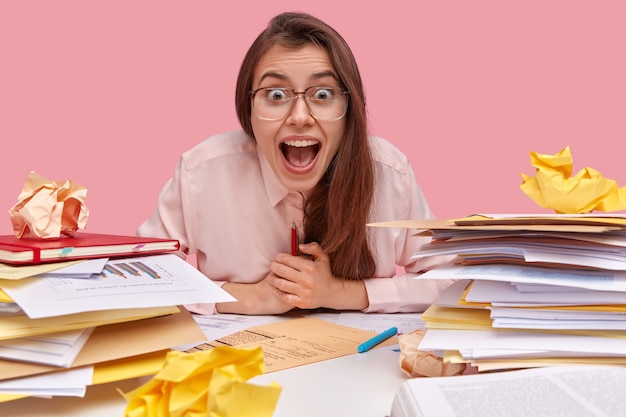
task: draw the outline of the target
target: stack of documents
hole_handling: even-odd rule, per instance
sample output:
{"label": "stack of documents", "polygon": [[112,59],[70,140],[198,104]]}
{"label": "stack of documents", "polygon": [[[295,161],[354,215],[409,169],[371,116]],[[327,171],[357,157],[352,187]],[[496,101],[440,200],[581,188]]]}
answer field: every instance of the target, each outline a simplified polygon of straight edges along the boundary
{"label": "stack of documents", "polygon": [[205,335],[189,313],[181,306],[185,304],[234,301],[232,297],[191,265],[172,252],[114,259],[102,258],[19,266],[0,264],[0,392],[0,402],[32,395],[45,396],[64,395],[83,396],[89,385],[153,374],[159,370],[167,352],[173,347],[206,341]]}
{"label": "stack of documents", "polygon": [[427,331],[419,348],[442,354],[446,360],[469,363],[482,371],[569,364],[626,364],[626,215],[484,215],[448,221],[415,221],[406,225],[420,229],[419,234],[432,235],[432,241],[417,252],[415,258],[443,255],[455,255],[456,262],[426,272],[417,279],[459,279],[441,298],[422,315]]}

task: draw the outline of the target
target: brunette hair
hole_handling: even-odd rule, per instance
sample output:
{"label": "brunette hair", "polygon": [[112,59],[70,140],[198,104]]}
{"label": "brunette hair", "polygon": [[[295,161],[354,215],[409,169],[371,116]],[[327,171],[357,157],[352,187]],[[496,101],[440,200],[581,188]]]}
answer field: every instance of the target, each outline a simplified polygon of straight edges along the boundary
{"label": "brunette hair", "polygon": [[344,137],[338,151],[325,174],[313,190],[306,203],[304,224],[305,242],[318,241],[329,257],[332,271],[336,277],[347,279],[360,279],[373,276],[376,268],[374,259],[368,243],[367,223],[373,198],[374,170],[368,138],[365,99],[361,76],[355,59],[347,43],[337,31],[319,19],[304,13],[284,13],[274,17],[251,45],[241,65],[236,86],[236,110],[242,128],[250,137],[254,137],[251,124],[251,98],[249,93],[252,88],[254,72],[259,61],[270,48],[277,44],[288,48],[298,48],[308,44],[314,44],[325,49],[337,74],[341,87],[348,91],[349,100]]}

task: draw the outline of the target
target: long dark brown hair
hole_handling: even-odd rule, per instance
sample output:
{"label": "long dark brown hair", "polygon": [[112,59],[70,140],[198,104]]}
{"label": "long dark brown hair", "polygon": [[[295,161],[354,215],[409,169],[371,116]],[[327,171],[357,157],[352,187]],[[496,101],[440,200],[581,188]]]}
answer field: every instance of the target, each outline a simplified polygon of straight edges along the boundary
{"label": "long dark brown hair", "polygon": [[312,191],[306,203],[304,224],[305,242],[318,241],[329,257],[333,274],[337,277],[347,279],[360,279],[373,276],[375,269],[375,262],[369,246],[366,224],[368,220],[373,197],[374,171],[368,139],[365,99],[361,77],[354,57],[348,45],[341,35],[326,23],[306,13],[283,13],[273,18],[252,44],[241,65],[236,86],[236,110],[242,128],[250,137],[254,137],[251,122],[251,99],[249,93],[252,87],[254,72],[259,61],[270,48],[277,44],[291,48],[298,48],[308,44],[320,46],[327,51],[342,88],[349,92],[349,102],[344,136],[338,151],[325,174]]}

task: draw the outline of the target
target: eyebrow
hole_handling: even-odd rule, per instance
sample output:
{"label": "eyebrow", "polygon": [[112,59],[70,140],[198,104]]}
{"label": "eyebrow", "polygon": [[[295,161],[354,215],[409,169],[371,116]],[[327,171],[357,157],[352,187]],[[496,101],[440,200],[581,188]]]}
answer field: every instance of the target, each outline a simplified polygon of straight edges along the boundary
{"label": "eyebrow", "polygon": [[[274,78],[282,81],[286,81],[289,79],[286,75],[282,73],[275,72],[269,71],[271,72],[264,73],[259,80],[259,86],[263,81],[264,79],[269,78]],[[324,79],[322,78],[330,77],[334,79],[334,80],[338,82],[337,76],[334,71],[328,70],[317,72],[318,73],[313,73],[311,78],[315,80]]]}

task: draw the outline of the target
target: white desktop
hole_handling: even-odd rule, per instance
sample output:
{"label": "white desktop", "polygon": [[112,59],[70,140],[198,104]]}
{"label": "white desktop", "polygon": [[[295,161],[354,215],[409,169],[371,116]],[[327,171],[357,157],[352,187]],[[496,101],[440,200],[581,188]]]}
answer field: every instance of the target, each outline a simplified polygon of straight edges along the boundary
{"label": "white desktop", "polygon": [[[257,376],[247,382],[265,386],[274,381],[282,386],[282,391],[273,417],[383,417],[388,416],[395,393],[408,378],[400,368],[398,363],[399,351],[397,345],[377,348],[364,353],[357,353],[338,358]],[[69,397],[39,398],[25,398],[0,404],[0,416],[13,417],[50,417],[54,416],[73,417],[123,417],[127,402],[117,391],[118,387],[125,393],[143,384],[146,379],[134,379],[89,387],[84,398]]]}

